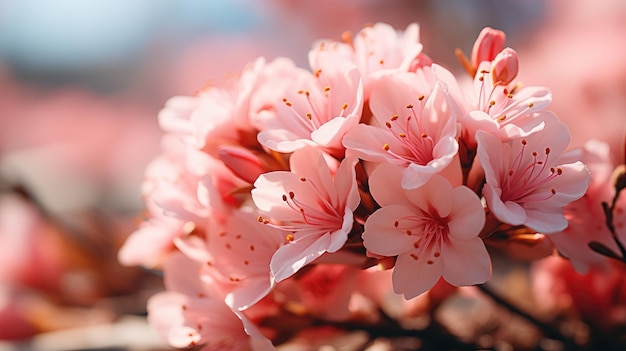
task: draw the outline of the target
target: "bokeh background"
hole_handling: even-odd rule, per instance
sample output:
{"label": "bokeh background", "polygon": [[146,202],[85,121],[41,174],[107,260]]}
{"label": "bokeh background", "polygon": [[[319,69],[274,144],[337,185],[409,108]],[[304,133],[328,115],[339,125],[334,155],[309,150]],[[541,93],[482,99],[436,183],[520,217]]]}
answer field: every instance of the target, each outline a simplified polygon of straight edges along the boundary
{"label": "bokeh background", "polygon": [[287,56],[306,68],[307,52],[316,38],[338,39],[345,30],[355,33],[367,23],[387,22],[402,30],[411,22],[419,22],[425,53],[454,72],[461,69],[453,53],[456,47],[469,54],[475,37],[485,25],[506,31],[508,45],[519,51],[520,79],[528,85],[547,85],[553,92],[552,110],[567,123],[572,133],[572,148],[594,137],[610,142],[616,161],[623,160],[626,119],[626,2],[622,0],[587,1],[583,0],[236,0],[231,1],[195,0],[90,0],[0,0],[0,262],[0,340],[0,350],[167,349],[144,324],[145,299],[161,287],[159,273],[117,265],[116,252],[142,216],[140,185],[146,165],[159,151],[160,133],[155,116],[168,97],[189,94],[208,84],[220,84],[258,56]]}

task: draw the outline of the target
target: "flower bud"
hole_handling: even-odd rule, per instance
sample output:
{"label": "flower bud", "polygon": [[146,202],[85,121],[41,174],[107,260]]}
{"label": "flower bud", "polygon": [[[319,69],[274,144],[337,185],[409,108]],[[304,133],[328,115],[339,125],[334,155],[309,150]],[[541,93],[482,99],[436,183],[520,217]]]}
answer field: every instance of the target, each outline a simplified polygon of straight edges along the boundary
{"label": "flower bud", "polygon": [[492,61],[500,51],[504,48],[505,36],[504,32],[486,26],[480,33],[473,47],[471,59],[471,64],[475,70],[482,61]]}
{"label": "flower bud", "polygon": [[510,83],[514,80],[518,73],[519,64],[518,59],[517,53],[513,49],[509,48],[505,48],[496,56],[492,63],[491,72],[494,85],[495,84],[502,84],[506,85]]}
{"label": "flower bud", "polygon": [[262,161],[258,156],[249,150],[242,147],[223,145],[219,147],[218,155],[220,160],[237,176],[248,183],[253,184],[258,176],[266,172],[267,170]]}

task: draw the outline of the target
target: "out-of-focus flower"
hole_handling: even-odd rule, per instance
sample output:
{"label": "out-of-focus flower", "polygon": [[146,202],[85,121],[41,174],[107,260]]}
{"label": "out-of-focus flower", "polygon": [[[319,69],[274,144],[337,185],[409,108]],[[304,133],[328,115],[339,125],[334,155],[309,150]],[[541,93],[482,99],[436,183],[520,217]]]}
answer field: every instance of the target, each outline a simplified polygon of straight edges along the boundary
{"label": "out-of-focus flower", "polygon": [[[590,267],[609,269],[606,265],[609,258],[592,250],[589,246],[589,242],[598,242],[616,252],[620,252],[606,225],[606,219],[601,202],[610,202],[615,194],[615,188],[609,185],[614,166],[610,156],[609,145],[598,140],[590,140],[582,148],[578,148],[567,153],[563,158],[573,160],[582,160],[589,168],[591,177],[588,189],[583,197],[565,207],[564,212],[569,224],[563,231],[552,234],[548,237],[563,256],[569,259],[578,273],[586,273]],[[621,195],[616,203],[617,209],[614,214],[614,223],[626,223],[626,212],[623,210],[626,204],[626,197]],[[626,231],[623,225],[617,225],[615,229],[617,238],[623,242],[626,238]]]}
{"label": "out-of-focus flower", "polygon": [[535,263],[532,269],[533,285],[536,300],[541,308],[553,314],[560,313],[575,317],[580,316],[594,328],[600,328],[607,331],[626,322],[626,274],[623,263],[614,261],[604,267],[592,267],[584,274],[578,273],[568,261],[560,257],[552,256]]}

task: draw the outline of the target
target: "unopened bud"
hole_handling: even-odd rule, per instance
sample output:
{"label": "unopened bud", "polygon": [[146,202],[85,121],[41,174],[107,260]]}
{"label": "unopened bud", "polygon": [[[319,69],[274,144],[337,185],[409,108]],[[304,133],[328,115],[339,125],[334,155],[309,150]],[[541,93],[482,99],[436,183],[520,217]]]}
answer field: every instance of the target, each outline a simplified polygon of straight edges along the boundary
{"label": "unopened bud", "polygon": [[513,49],[509,48],[505,48],[495,57],[492,63],[491,72],[494,85],[495,84],[501,84],[506,85],[512,82],[518,74],[519,64],[517,53]]}
{"label": "unopened bud", "polygon": [[253,184],[258,176],[266,172],[267,170],[262,161],[257,155],[249,150],[242,147],[226,145],[223,145],[219,147],[218,155],[220,160],[237,176],[248,183]]}
{"label": "unopened bud", "polygon": [[505,38],[505,32],[488,27],[485,27],[480,33],[474,44],[472,52],[471,61],[472,66],[476,69],[482,61],[492,61],[496,56],[504,48]]}

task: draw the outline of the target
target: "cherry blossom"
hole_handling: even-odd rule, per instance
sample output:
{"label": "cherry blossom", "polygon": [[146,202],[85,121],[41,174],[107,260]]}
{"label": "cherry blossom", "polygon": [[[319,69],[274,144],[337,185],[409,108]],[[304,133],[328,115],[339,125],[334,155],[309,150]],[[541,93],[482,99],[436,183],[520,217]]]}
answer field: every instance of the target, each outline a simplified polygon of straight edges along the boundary
{"label": "cherry blossom", "polygon": [[397,256],[393,274],[393,286],[396,293],[404,294],[405,298],[411,299],[425,292],[434,286],[441,276],[451,284],[458,286],[482,283],[489,279],[491,272],[489,255],[482,240],[478,236],[485,222],[484,211],[479,199],[469,188],[463,186],[453,187],[447,179],[438,175],[432,177],[429,182],[417,189],[406,190],[399,186],[401,176],[397,168],[384,163],[374,171],[370,178],[371,191],[375,199],[382,207],[371,215],[366,222],[363,237],[365,248],[374,254],[386,256]]}
{"label": "cherry blossom", "polygon": [[234,210],[228,214],[224,222],[210,221],[205,226],[205,239],[191,236],[176,239],[175,243],[178,248],[189,257],[204,265],[202,276],[210,276],[216,287],[223,292],[227,305],[236,310],[245,310],[256,303],[268,294],[274,285],[270,273],[270,261],[272,256],[284,241],[284,234],[279,230],[266,226],[259,226],[256,215],[252,212],[245,212],[241,210]]}
{"label": "cherry blossom", "polygon": [[286,244],[279,248],[274,255],[270,264],[272,274],[277,282],[288,278],[301,268],[315,260],[326,252],[336,252],[344,245],[353,226],[353,212],[358,206],[360,199],[356,183],[354,166],[357,160],[353,158],[345,158],[333,176],[321,152],[313,148],[307,147],[293,153],[290,160],[291,171],[277,171],[264,174],[258,178],[251,193],[253,201],[264,215],[259,217],[260,222],[285,231]]}
{"label": "cherry blossom", "polygon": [[545,234],[561,231],[567,227],[567,220],[563,214],[564,206],[582,197],[587,189],[589,178],[589,173],[585,165],[579,161],[572,163],[561,163],[558,159],[569,143],[569,135],[565,126],[554,118],[546,120],[546,128],[541,131],[524,137],[502,142],[498,137],[481,130],[476,136],[478,143],[478,157],[485,172],[486,182],[483,193],[488,207],[498,219],[505,223],[513,225],[523,225]]}
{"label": "cherry blossom", "polygon": [[327,40],[320,40],[309,53],[309,62],[313,70],[319,69],[323,61],[334,60],[340,60],[354,62],[358,68],[363,78],[364,90],[365,97],[369,99],[372,80],[379,72],[391,70],[396,71],[414,71],[422,67],[430,66],[432,60],[422,52],[422,46],[419,36],[419,25],[415,23],[409,24],[404,31],[398,31],[388,24],[379,22],[361,29],[353,38],[347,33],[344,37],[344,42],[339,42]]}
{"label": "cherry blossom", "polygon": [[313,73],[309,72],[297,75],[283,91],[282,103],[277,104],[275,118],[268,118],[259,123],[259,129],[258,140],[260,144],[272,150],[285,153],[289,153],[307,145],[319,147],[324,151],[339,157],[343,155],[344,149],[341,143],[342,138],[348,130],[359,122],[363,105],[363,93],[360,73],[355,66],[345,62],[329,61]]}
{"label": "cherry blossom", "polygon": [[348,132],[344,139],[344,144],[350,152],[367,161],[392,163],[403,169],[402,187],[409,189],[417,188],[424,184],[435,174],[442,171],[451,163],[458,151],[458,144],[456,140],[456,117],[453,110],[449,105],[447,94],[441,84],[436,83],[432,92],[427,81],[422,80],[416,73],[400,72],[394,74],[383,75],[373,83],[370,107],[378,125],[360,124]]}
{"label": "cherry blossom", "polygon": [[[569,259],[574,268],[581,273],[586,273],[589,269],[594,267],[598,269],[606,268],[608,264],[608,258],[590,249],[588,244],[592,241],[601,243],[615,252],[620,252],[605,223],[606,219],[601,205],[603,201],[610,202],[615,192],[614,188],[607,186],[611,181],[614,165],[611,161],[609,145],[598,140],[590,140],[582,148],[578,148],[567,153],[562,159],[572,162],[579,160],[583,161],[590,171],[590,181],[588,189],[583,197],[571,203],[564,208],[564,214],[569,224],[566,229],[548,236],[562,255]],[[626,223],[626,212],[619,210],[615,212],[614,222],[619,223]],[[623,226],[617,226],[615,230],[620,240],[626,239],[626,232]],[[617,203],[619,209],[626,205],[626,197],[620,196]]]}
{"label": "cherry blossom", "polygon": [[173,347],[184,348],[199,346],[208,349],[233,350],[274,350],[273,346],[243,314],[234,312],[226,305],[210,279],[205,277],[201,280],[198,274],[201,264],[193,261],[181,254],[176,254],[169,258],[164,268],[165,274],[165,285],[168,290],[152,296],[148,302],[148,320],[157,332],[161,336]]}

